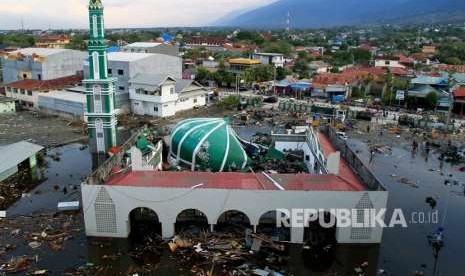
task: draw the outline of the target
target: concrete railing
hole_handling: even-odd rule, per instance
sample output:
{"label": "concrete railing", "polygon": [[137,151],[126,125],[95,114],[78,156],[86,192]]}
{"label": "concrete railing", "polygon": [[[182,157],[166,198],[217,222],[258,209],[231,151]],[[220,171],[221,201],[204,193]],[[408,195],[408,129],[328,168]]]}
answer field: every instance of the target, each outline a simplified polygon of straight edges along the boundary
{"label": "concrete railing", "polygon": [[146,130],[147,126],[144,126],[130,137],[121,147],[121,150],[116,154],[111,157],[105,161],[84,180],[84,184],[93,185],[103,184],[108,178],[111,174],[112,169],[116,166],[121,166],[123,161],[124,153],[130,149],[136,142],[139,136]]}
{"label": "concrete railing", "polygon": [[338,137],[336,129],[330,126],[322,126],[319,130],[326,134],[333,146],[335,146],[337,150],[341,152],[341,157],[344,158],[352,169],[357,175],[363,183],[368,190],[372,191],[386,191],[386,189],[381,182],[372,172],[368,167],[363,160],[361,160],[357,154],[347,145],[347,141],[339,137]]}

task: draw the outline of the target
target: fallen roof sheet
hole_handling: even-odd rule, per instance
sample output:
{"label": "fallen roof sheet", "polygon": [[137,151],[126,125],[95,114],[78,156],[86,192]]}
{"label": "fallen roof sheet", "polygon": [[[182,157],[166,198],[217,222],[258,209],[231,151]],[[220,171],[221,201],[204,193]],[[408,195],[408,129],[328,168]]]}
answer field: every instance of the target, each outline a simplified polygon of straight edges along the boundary
{"label": "fallen roof sheet", "polygon": [[14,167],[43,149],[42,146],[25,141],[3,146],[0,146],[0,173],[7,171]]}

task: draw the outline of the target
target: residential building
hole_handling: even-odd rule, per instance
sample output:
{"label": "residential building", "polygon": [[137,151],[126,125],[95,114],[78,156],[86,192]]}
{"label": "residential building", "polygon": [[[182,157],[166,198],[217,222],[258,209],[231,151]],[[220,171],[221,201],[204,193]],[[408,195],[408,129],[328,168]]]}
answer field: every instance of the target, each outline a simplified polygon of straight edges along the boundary
{"label": "residential building", "polygon": [[464,116],[465,114],[465,88],[460,88],[453,91],[453,96],[454,104],[453,109],[454,113],[460,115],[460,116]]}
{"label": "residential building", "polygon": [[187,49],[193,49],[204,48],[207,50],[215,52],[223,51],[225,50],[224,46],[227,41],[224,37],[216,36],[203,37],[201,36],[194,36],[187,40],[185,45],[184,48]]}
{"label": "residential building", "polygon": [[130,80],[130,91],[131,109],[134,114],[143,116],[168,117],[173,116],[179,111],[192,109],[199,106],[205,106],[208,92],[202,85],[192,80],[179,79],[164,75],[144,74],[140,74]]}
{"label": "residential building", "polygon": [[261,60],[261,63],[264,64],[274,65],[276,68],[280,67],[284,67],[285,60],[283,54],[273,53],[255,53],[251,55],[251,59],[256,60]]}
{"label": "residential building", "polygon": [[432,45],[426,45],[422,47],[422,53],[429,54],[435,54],[437,49],[437,47]]}
{"label": "residential building", "polygon": [[[175,78],[182,78],[182,58],[163,54],[140,53],[122,52],[112,52],[107,54],[108,64],[108,76],[111,77],[116,78],[115,88],[116,96],[116,106],[122,113],[126,113],[130,111],[129,92],[129,83],[132,78],[139,74],[147,73],[154,74],[169,75]],[[88,76],[89,72],[89,66],[85,65],[85,75]]]}
{"label": "residential building", "polygon": [[375,67],[394,68],[406,68],[406,66],[401,63],[399,59],[399,57],[388,57],[384,56],[382,57],[377,57],[375,60]]}
{"label": "residential building", "polygon": [[8,55],[2,59],[3,73],[3,79],[4,83],[10,83],[25,79],[48,80],[60,78],[67,76],[74,75],[78,72],[83,70],[83,66],[84,62],[87,57],[85,52],[63,49],[33,48],[26,48],[8,53]]}
{"label": "residential building", "polygon": [[227,69],[229,71],[233,73],[239,73],[239,74],[250,68],[252,68],[261,64],[262,64],[261,60],[259,59],[250,59],[240,58],[236,58],[234,59],[229,59],[228,64],[229,65]]}
{"label": "residential building", "polygon": [[451,105],[450,93],[448,92],[449,86],[448,73],[442,74],[437,73],[433,73],[429,75],[420,75],[415,78],[411,80],[411,88],[407,92],[407,97],[413,97],[417,99],[417,106],[422,106],[427,95],[432,92],[437,94],[438,98],[438,105],[437,107],[438,111],[448,111]]}
{"label": "residential building", "polygon": [[178,57],[179,55],[179,48],[170,44],[163,43],[147,42],[137,42],[125,46],[120,50],[124,52],[139,53],[146,53],[161,54],[173,56]]}
{"label": "residential building", "polygon": [[8,114],[15,113],[16,109],[15,99],[9,97],[1,96],[0,94],[0,115],[4,114]]}
{"label": "residential building", "polygon": [[65,49],[66,45],[68,45],[69,44],[71,40],[69,36],[67,35],[62,34],[56,35],[51,34],[49,35],[45,35],[38,38],[35,44],[36,47],[43,48],[44,48]]}
{"label": "residential building", "polygon": [[82,74],[78,75],[74,75],[56,79],[50,80],[44,80],[26,79],[6,84],[5,87],[5,91],[7,96],[15,99],[19,101],[19,106],[26,109],[35,110],[39,110],[39,93],[51,93],[54,91],[63,89],[68,87],[72,87],[79,84],[83,80]]}
{"label": "residential building", "polygon": [[328,73],[330,70],[330,65],[322,61],[312,61],[308,66],[311,73],[314,74]]}

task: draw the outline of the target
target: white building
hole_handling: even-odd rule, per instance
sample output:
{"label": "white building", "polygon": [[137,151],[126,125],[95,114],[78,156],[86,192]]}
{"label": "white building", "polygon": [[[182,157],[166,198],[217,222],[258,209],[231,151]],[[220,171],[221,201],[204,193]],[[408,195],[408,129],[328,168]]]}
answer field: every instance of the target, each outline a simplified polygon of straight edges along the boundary
{"label": "white building", "polygon": [[166,117],[173,116],[179,111],[192,109],[196,107],[206,105],[206,101],[208,93],[206,89],[195,81],[179,79],[164,75],[144,74],[140,74],[130,80],[130,93],[131,109],[134,114],[144,116]]}
{"label": "white building", "polygon": [[54,115],[62,117],[69,119],[77,119],[87,121],[85,116],[86,106],[86,96],[82,90],[77,90],[70,89],[66,90],[59,90],[48,93],[38,93],[38,106],[40,111],[45,114]]}
{"label": "white building", "polygon": [[310,71],[313,73],[319,74],[324,73],[328,73],[330,70],[330,65],[322,61],[312,61],[308,66]]}
{"label": "white building", "polygon": [[136,42],[125,46],[120,50],[124,52],[139,53],[146,53],[163,54],[178,57],[179,55],[179,48],[174,46],[170,44],[150,42]]}
{"label": "white building", "polygon": [[251,59],[257,59],[261,60],[261,63],[264,64],[268,64],[273,65],[277,68],[280,67],[284,67],[285,61],[284,56],[283,54],[273,53],[254,53],[253,55],[252,53]]}
{"label": "white building", "polygon": [[386,58],[380,57],[382,58],[376,58],[375,61],[375,67],[394,68],[406,68],[402,63],[401,65],[399,58]]}
{"label": "white building", "polygon": [[4,83],[10,83],[25,79],[44,80],[48,80],[60,78],[71,75],[74,75],[83,70],[84,61],[87,57],[87,53],[79,51],[64,49],[30,48],[26,48],[11,52],[2,58],[3,74],[3,79]]}
{"label": "white building", "polygon": [[[169,75],[178,78],[182,78],[182,60],[180,57],[163,54],[120,52],[108,53],[108,75],[117,79],[115,90],[116,90],[116,107],[126,114],[130,110],[129,93],[129,83],[132,78],[139,74],[149,73],[154,74]],[[89,66],[85,65],[85,76],[88,77]]]}

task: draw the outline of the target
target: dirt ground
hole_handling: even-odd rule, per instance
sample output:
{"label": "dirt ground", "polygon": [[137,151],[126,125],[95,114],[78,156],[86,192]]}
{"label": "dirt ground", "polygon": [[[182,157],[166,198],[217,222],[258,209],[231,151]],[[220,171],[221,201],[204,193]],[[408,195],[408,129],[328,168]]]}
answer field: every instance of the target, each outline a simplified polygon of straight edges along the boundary
{"label": "dirt ground", "polygon": [[174,124],[182,120],[191,118],[212,117],[219,117],[219,118],[231,115],[237,114],[239,112],[236,110],[230,110],[221,108],[216,105],[212,105],[212,106],[178,112],[175,116],[167,118],[158,118],[146,116],[139,116],[127,115],[119,117],[118,120],[119,126],[130,128],[139,127],[146,125],[154,127],[162,127]]}
{"label": "dirt ground", "polygon": [[60,118],[51,116],[40,115],[34,112],[25,111],[10,115],[0,115],[0,145],[9,144],[25,140],[41,145],[45,147],[50,147],[88,139],[83,130],[82,122],[74,122]]}

